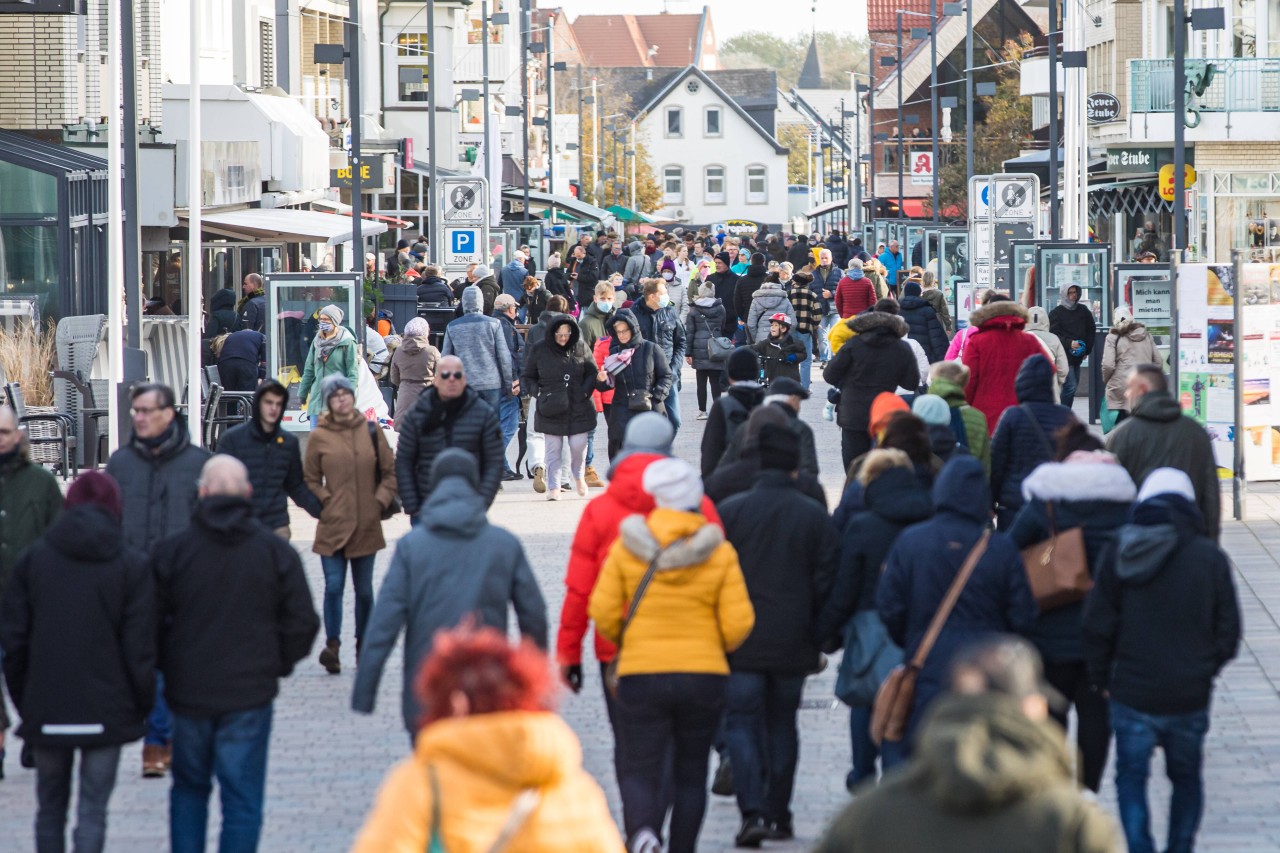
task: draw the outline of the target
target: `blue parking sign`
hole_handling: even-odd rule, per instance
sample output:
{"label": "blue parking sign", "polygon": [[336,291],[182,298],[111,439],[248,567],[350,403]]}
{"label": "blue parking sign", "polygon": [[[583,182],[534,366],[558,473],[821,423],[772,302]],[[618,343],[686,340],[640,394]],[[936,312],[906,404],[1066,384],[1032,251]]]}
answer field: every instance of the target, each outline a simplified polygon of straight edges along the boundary
{"label": "blue parking sign", "polygon": [[476,231],[458,229],[451,232],[451,252],[454,254],[468,254],[473,253],[476,249]]}

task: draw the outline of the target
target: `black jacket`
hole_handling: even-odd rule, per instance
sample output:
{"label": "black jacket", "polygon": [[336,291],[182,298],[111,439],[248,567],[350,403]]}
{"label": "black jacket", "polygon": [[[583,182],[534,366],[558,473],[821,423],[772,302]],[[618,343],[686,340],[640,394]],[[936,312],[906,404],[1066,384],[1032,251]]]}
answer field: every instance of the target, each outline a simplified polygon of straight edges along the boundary
{"label": "black jacket", "polygon": [[574,290],[570,285],[563,267],[556,267],[547,270],[544,280],[544,286],[551,295],[560,295],[568,301],[570,310],[578,304]]}
{"label": "black jacket", "polygon": [[159,616],[159,667],[165,678],[165,698],[176,713],[192,717],[211,717],[260,707],[276,698],[279,679],[290,674],[295,664],[309,654],[320,624],[299,556],[291,546],[253,519],[253,508],[248,500],[227,495],[202,498],[187,532],[163,541],[152,556]]}
{"label": "black jacket", "polygon": [[550,296],[549,292],[544,286],[540,286],[531,291],[525,291],[519,303],[526,309],[526,323],[536,323],[546,309]]}
{"label": "black jacket", "polygon": [[449,306],[453,304],[453,293],[445,279],[433,276],[424,278],[416,287],[416,294],[417,302],[422,305],[431,304]]}
{"label": "black jacket", "polygon": [[234,332],[228,336],[224,343],[219,355],[219,361],[237,358],[250,361],[257,365],[265,365],[266,359],[266,339],[263,333],[256,331],[245,329]]}
{"label": "black jacket", "polygon": [[581,261],[571,255],[565,263],[566,277],[572,287],[577,304],[581,306],[588,304],[594,299],[594,289],[599,279],[597,263],[592,254],[588,252]]}
{"label": "black jacket", "polygon": [[899,304],[901,317],[908,323],[908,337],[919,343],[924,350],[931,364],[945,359],[949,343],[946,331],[932,306],[920,296],[907,296],[902,298]]}
{"label": "black jacket", "polygon": [[[524,338],[515,327],[515,321],[502,313],[494,315],[502,325],[502,331],[511,359],[513,377],[518,377],[524,368],[525,346]],[[505,397],[507,389],[502,389]]]}
{"label": "black jacket", "polygon": [[1056,450],[1056,432],[1075,418],[1071,410],[1057,403],[1054,387],[1055,367],[1047,358],[1028,358],[1018,372],[1014,389],[1020,405],[1008,407],[1002,415],[992,437],[991,491],[994,499],[1005,511],[1003,519],[1011,522],[1012,514],[1023,506],[1022,482],[1038,465],[1052,460]]}
{"label": "black jacket", "polygon": [[843,429],[868,430],[871,403],[879,393],[892,393],[900,386],[911,390],[920,384],[919,368],[910,346],[902,340],[908,327],[900,317],[882,312],[869,311],[847,321],[856,334],[839,351],[823,371],[824,381],[840,390],[841,395],[837,410],[837,423]]}
{"label": "black jacket", "polygon": [[701,445],[701,472],[704,479],[710,477],[720,463],[733,437],[744,425],[751,411],[764,400],[764,389],[756,383],[744,384],[731,384],[722,396],[714,402],[704,429]]}
{"label": "black jacket", "polygon": [[812,255],[811,248],[807,240],[797,239],[793,245],[787,251],[785,260],[793,265],[793,271],[798,271],[807,264],[811,264],[813,260]]}
{"label": "black jacket", "polygon": [[[736,288],[740,277],[728,270],[724,273],[711,273],[706,279],[714,285],[716,298],[721,301],[726,310],[726,314],[723,319],[721,336],[732,338],[737,326],[737,318]],[[750,298],[745,304],[749,311]]]}
{"label": "black jacket", "polygon": [[611,355],[626,349],[636,350],[629,364],[619,372],[611,377],[613,384],[597,382],[596,388],[602,392],[614,390],[615,394],[610,409],[611,417],[623,418],[622,412],[628,411],[628,391],[650,390],[654,411],[672,390],[674,375],[660,348],[651,341],[646,340],[641,332],[635,316],[631,309],[619,309],[614,316],[613,323],[626,322],[632,331],[632,337],[626,346],[621,345],[616,336],[612,337],[609,349]]}
{"label": "black jacket", "polygon": [[678,378],[687,350],[685,330],[678,318],[672,305],[652,310],[642,301],[636,301],[631,309],[635,316],[637,325],[645,340],[651,341],[659,346],[667,358],[669,366],[674,376]]}
{"label": "black jacket", "polygon": [[536,322],[531,322],[525,334],[524,342],[527,350],[532,351],[534,346],[545,339],[550,325],[557,317],[568,316],[545,311]]}
{"label": "black jacket", "polygon": [[724,361],[714,361],[710,359],[708,345],[712,337],[724,336],[723,330],[726,320],[727,313],[724,303],[718,298],[709,299],[699,298],[690,302],[685,322],[685,332],[688,345],[686,355],[693,359],[692,366],[697,370],[722,370]]}
{"label": "black jacket", "polygon": [[753,490],[732,497],[717,505],[728,540],[736,549],[757,620],[748,639],[728,657],[731,670],[801,675],[813,671],[820,659],[815,624],[833,580],[840,541],[823,507],[801,493],[788,475],[779,471],[762,471]]}
{"label": "black jacket", "polygon": [[[592,356],[580,344],[580,331],[576,322],[569,315],[556,315],[545,337],[534,345],[529,352],[521,379],[522,391],[537,398],[534,421],[534,430],[547,435],[566,436],[585,434],[595,428],[597,419],[592,395],[595,385],[597,369]],[[555,330],[564,325],[570,326],[570,341],[562,348],[555,340]]]}
{"label": "black jacket", "polygon": [[825,246],[831,252],[833,261],[833,266],[840,270],[846,269],[851,256],[851,244],[847,242],[841,235],[832,235],[826,242]]}
{"label": "black jacket", "polygon": [[155,454],[134,439],[111,455],[106,470],[120,485],[124,507],[123,530],[126,543],[132,547],[148,552],[162,539],[176,534],[189,526],[197,495],[197,485],[204,463],[212,456],[209,452],[192,444],[184,418],[178,414],[173,423],[173,431]]}
{"label": "black jacket", "polygon": [[209,337],[236,331],[238,327],[235,308],[236,300],[234,291],[229,288],[222,288],[215,292],[209,302],[209,320],[207,324],[205,334]]}
{"label": "black jacket", "polygon": [[778,377],[785,377],[800,381],[800,363],[806,360],[808,356],[806,347],[789,333],[783,339],[775,339],[770,336],[750,346],[759,356],[764,373],[766,382],[771,382]]}
{"label": "black jacket", "polygon": [[[716,505],[736,495],[750,491],[759,479],[760,467],[757,451],[753,448],[747,448],[735,459],[725,462],[704,478],[704,493]],[[826,494],[816,476],[801,470],[793,484],[803,494],[812,499],[826,509]]]}
{"label": "black jacket", "polygon": [[856,612],[875,609],[880,574],[891,547],[905,528],[928,519],[934,513],[930,497],[910,468],[892,468],[880,474],[864,491],[864,510],[850,518],[841,535],[841,550],[836,578],[817,625],[817,633],[820,643],[840,639],[845,625]]}
{"label": "black jacket", "polygon": [[[1072,310],[1060,304],[1049,312],[1050,332],[1058,336],[1066,353],[1068,360],[1072,366],[1079,366],[1094,347],[1096,332],[1096,321],[1088,305],[1080,303]],[[1076,339],[1084,342],[1084,349],[1080,355],[1073,354],[1072,344]]]}
{"label": "black jacket", "polygon": [[272,379],[261,386],[255,394],[253,402],[253,418],[248,422],[230,430],[218,441],[218,452],[235,457],[245,464],[253,490],[251,499],[257,519],[271,529],[289,526],[288,498],[314,518],[319,518],[322,507],[319,501],[304,483],[299,441],[295,435],[277,425],[271,433],[263,432],[259,417],[259,407],[263,393],[268,390],[278,394],[284,393],[284,387]]}
{"label": "black jacket", "polygon": [[[763,284],[767,271],[765,265],[757,265],[753,263],[748,268],[746,272],[736,280],[732,304],[734,304],[735,320],[745,324],[748,318],[754,294]],[[736,321],[733,328],[736,332]],[[731,331],[728,336],[732,335]]]}
{"label": "black jacket", "polygon": [[267,320],[267,309],[266,298],[263,293],[259,292],[248,299],[242,299],[238,311],[238,329],[250,329],[264,333]]}
{"label": "black jacket", "polygon": [[1197,506],[1176,494],[1160,494],[1135,507],[1128,525],[1121,528],[1100,561],[1094,587],[1085,603],[1083,622],[1084,647],[1090,680],[1097,688],[1109,690],[1113,700],[1146,714],[1169,715],[1194,712],[1207,708],[1215,676],[1237,653],[1241,632],[1239,608],[1230,563],[1225,554],[1208,538]]}
{"label": "black jacket", "polygon": [[431,387],[422,393],[414,407],[401,422],[396,458],[397,485],[404,510],[413,517],[427,499],[431,465],[441,450],[451,446],[468,451],[477,459],[480,475],[480,492],[490,506],[498,492],[505,466],[501,429],[498,413],[469,386],[452,406],[442,403],[435,388]]}
{"label": "black jacket", "polygon": [[615,273],[623,274],[629,257],[625,254],[614,256],[611,251],[608,255],[605,255],[600,263],[600,270],[599,277],[603,278],[607,278]]}
{"label": "black jacket", "polygon": [[[140,738],[155,696],[155,589],[144,554],[124,544],[120,523],[98,507],[85,505],[65,510],[42,538],[33,544],[16,564],[0,610],[0,645],[4,650],[4,674],[22,721],[17,733],[25,742],[37,746],[82,747],[125,743]],[[79,733],[61,733],[47,726],[91,726]]]}
{"label": "black jacket", "polygon": [[[473,283],[480,289],[482,296],[482,313],[486,316],[492,316],[496,297],[502,292],[495,275],[491,274]],[[459,317],[464,312],[460,301],[457,309]]]}

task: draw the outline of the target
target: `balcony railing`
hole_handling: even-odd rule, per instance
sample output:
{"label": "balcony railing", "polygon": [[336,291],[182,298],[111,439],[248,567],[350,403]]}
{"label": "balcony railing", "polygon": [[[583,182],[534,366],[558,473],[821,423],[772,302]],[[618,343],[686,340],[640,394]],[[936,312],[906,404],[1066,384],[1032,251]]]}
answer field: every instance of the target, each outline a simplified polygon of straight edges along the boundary
{"label": "balcony railing", "polygon": [[[1203,112],[1280,112],[1280,59],[1215,58],[1206,60],[1214,66],[1213,78],[1203,95],[1189,100]],[[1131,110],[1135,113],[1153,113],[1172,112],[1174,96],[1173,78],[1174,70],[1173,60],[1134,60],[1130,62],[1131,84]]]}

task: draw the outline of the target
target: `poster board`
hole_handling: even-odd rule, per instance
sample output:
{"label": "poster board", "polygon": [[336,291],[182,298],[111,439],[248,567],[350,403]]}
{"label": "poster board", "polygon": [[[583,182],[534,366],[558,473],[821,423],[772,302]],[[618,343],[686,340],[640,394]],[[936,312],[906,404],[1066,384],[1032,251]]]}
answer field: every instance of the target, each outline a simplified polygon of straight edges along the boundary
{"label": "poster board", "polygon": [[[1234,301],[1237,290],[1234,267],[1229,264],[1181,264],[1177,272],[1178,302],[1178,362],[1176,395],[1184,412],[1205,427],[1211,441],[1220,476],[1229,476],[1234,469],[1235,414],[1236,396],[1247,387],[1238,383],[1234,364],[1235,348],[1239,342]],[[1245,425],[1247,433],[1246,465],[1252,479],[1280,479],[1280,459],[1271,460],[1273,446],[1280,448],[1280,441],[1273,442],[1271,434],[1280,428],[1273,426],[1269,394],[1260,393],[1271,386],[1269,354],[1264,365],[1259,365],[1245,373],[1245,380],[1252,380],[1254,405],[1245,407]]]}

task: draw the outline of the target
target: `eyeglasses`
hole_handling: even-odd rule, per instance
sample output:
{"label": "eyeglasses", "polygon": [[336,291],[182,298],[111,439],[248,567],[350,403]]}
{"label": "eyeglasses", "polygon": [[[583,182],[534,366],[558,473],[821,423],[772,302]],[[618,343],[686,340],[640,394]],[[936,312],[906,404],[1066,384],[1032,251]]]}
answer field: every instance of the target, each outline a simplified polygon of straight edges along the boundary
{"label": "eyeglasses", "polygon": [[465,374],[461,371],[443,371],[438,374],[439,378],[443,380],[460,380],[464,378]]}
{"label": "eyeglasses", "polygon": [[158,412],[171,407],[168,406],[157,406],[153,407],[131,407],[130,411],[130,415],[135,417],[140,415],[148,417]]}

